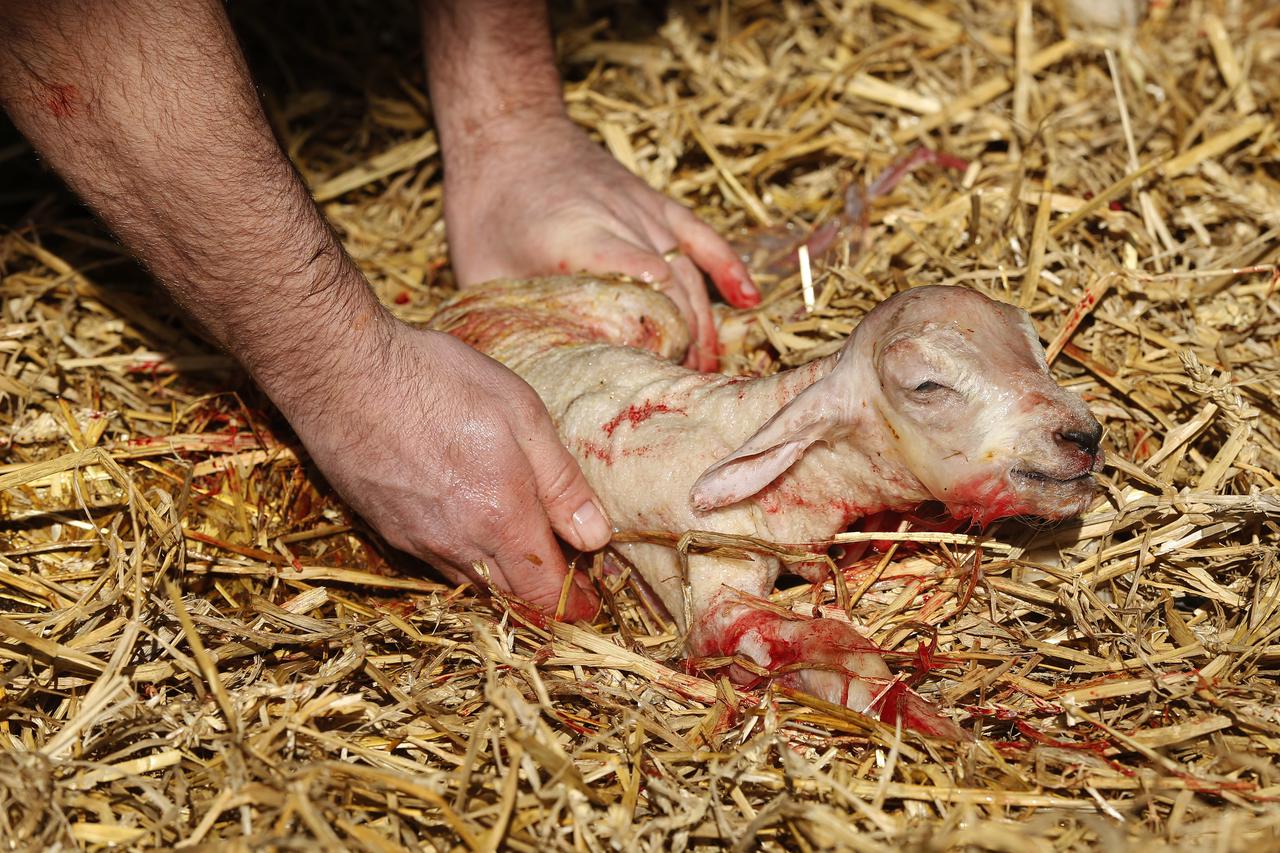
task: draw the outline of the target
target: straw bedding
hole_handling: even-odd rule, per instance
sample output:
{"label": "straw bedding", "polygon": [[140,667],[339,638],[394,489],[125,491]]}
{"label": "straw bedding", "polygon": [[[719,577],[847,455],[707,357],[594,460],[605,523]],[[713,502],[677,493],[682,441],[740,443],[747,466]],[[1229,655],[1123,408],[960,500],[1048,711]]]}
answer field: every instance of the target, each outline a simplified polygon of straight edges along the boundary
{"label": "straw bedding", "polygon": [[[779,603],[842,607],[977,738],[965,745],[928,743],[802,696],[735,689],[715,676],[685,673],[670,624],[646,608],[627,577],[605,578],[607,607],[593,625],[550,624],[453,587],[386,551],[309,470],[289,431],[233,366],[159,303],[154,287],[8,132],[0,143],[0,294],[0,743],[0,836],[12,849],[129,846],[586,849],[1264,849],[1279,844],[1280,484],[1280,351],[1280,156],[1275,119],[1280,13],[1267,1],[1157,2],[1136,34],[1075,31],[1076,7],[982,0],[810,2],[576,6],[557,13],[569,108],[625,164],[733,236],[788,228],[799,235],[837,215],[849,181],[865,182],[917,144],[970,160],[966,172],[923,168],[872,207],[868,227],[812,263],[812,311],[797,272],[770,279],[763,320],[727,369],[768,371],[828,352],[874,302],[908,285],[958,282],[1028,307],[1049,346],[1058,379],[1084,396],[1107,428],[1105,490],[1080,521],[1051,528],[1004,521],[988,537],[899,535],[834,582],[779,591]],[[408,321],[424,321],[450,288],[435,145],[407,5],[233,8],[279,135],[381,297]]]}

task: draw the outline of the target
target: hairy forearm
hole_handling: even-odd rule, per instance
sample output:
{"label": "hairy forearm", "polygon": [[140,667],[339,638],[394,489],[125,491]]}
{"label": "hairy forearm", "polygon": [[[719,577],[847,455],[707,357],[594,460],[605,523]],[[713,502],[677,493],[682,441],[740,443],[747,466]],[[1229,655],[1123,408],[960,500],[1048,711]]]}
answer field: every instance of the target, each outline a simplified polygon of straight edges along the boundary
{"label": "hairy forearm", "polygon": [[422,0],[423,31],[430,92],[437,129],[446,161],[482,156],[489,139],[506,134],[511,124],[544,118],[562,118],[564,113],[561,84],[556,66],[545,0]]}
{"label": "hairy forearm", "polygon": [[347,258],[271,133],[221,5],[215,0],[61,0],[0,2],[0,101],[37,150],[219,343],[237,355],[274,398],[296,412],[301,401],[280,399],[303,393],[307,377],[338,363],[327,354],[346,344],[347,363],[376,348],[376,330],[387,318],[362,277]]}

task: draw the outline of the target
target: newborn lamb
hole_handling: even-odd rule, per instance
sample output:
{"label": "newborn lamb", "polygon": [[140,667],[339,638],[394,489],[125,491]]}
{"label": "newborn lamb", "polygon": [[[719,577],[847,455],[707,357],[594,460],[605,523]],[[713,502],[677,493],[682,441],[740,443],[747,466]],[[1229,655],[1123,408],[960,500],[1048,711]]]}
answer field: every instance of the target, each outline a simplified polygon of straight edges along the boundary
{"label": "newborn lamb", "polygon": [[[780,543],[825,543],[856,519],[885,510],[909,510],[924,501],[941,501],[955,517],[981,525],[1016,514],[1058,519],[1083,512],[1094,494],[1101,428],[1082,401],[1054,383],[1027,313],[965,288],[933,286],[911,289],[886,300],[867,315],[837,354],[773,376],[755,379],[698,373],[678,365],[689,340],[684,322],[669,298],[641,284],[563,277],[523,282],[499,281],[462,293],[441,309],[431,326],[453,334],[510,367],[537,391],[617,529],[664,531],[679,536],[692,529],[739,535]],[[760,671],[803,692],[938,736],[960,737],[958,728],[892,676],[875,646],[842,620],[803,618],[766,603],[783,566],[775,556],[753,555],[741,560],[690,554],[685,578],[677,551],[660,544],[618,544],[677,622],[694,657],[732,657],[755,665],[729,667],[734,680],[748,685],[761,680]]]}

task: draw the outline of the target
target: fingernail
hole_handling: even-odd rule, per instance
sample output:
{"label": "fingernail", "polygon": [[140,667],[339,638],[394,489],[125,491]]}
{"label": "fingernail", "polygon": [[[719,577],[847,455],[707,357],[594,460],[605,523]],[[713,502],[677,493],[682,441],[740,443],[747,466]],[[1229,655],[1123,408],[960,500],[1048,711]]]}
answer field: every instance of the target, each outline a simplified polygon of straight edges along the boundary
{"label": "fingernail", "polygon": [[601,548],[607,543],[611,535],[611,529],[600,507],[593,501],[588,500],[572,516],[572,523],[578,535],[584,549],[589,551]]}
{"label": "fingernail", "polygon": [[753,307],[759,303],[761,299],[761,295],[754,283],[747,279],[744,279],[739,281],[741,299],[744,305],[740,307]]}

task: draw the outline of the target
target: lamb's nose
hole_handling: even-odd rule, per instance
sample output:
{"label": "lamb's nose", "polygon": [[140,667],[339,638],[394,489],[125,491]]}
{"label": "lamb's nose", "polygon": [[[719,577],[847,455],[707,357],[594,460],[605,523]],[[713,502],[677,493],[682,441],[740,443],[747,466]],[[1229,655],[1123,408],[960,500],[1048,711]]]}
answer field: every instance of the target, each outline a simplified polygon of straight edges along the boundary
{"label": "lamb's nose", "polygon": [[1091,427],[1083,428],[1073,428],[1060,431],[1057,436],[1060,442],[1073,444],[1090,455],[1097,455],[1102,434],[1102,426],[1096,421],[1092,421]]}

